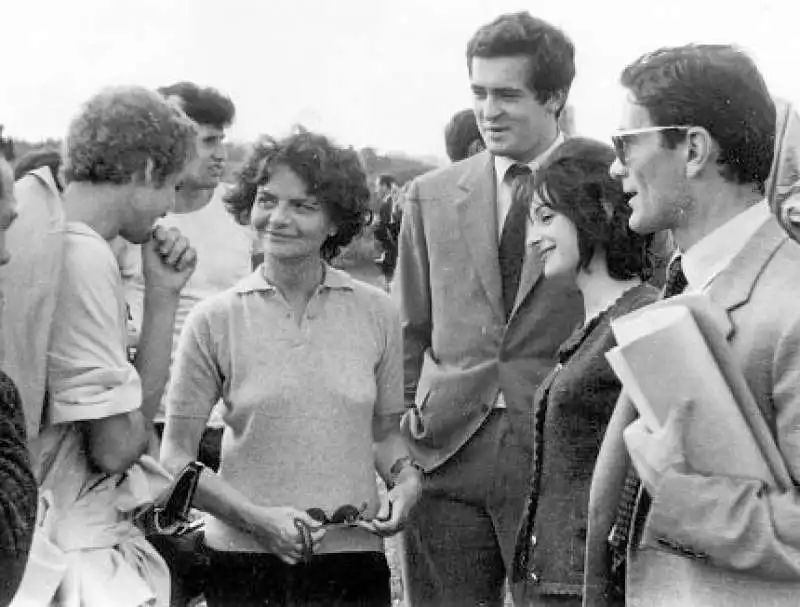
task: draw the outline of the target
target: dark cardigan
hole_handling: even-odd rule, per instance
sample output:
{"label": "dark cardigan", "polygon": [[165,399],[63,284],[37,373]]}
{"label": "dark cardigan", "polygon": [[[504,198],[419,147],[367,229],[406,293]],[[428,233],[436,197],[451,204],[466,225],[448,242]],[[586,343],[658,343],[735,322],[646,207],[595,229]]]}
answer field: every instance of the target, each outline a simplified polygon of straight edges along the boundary
{"label": "dark cardigan", "polygon": [[31,468],[27,446],[23,413],[18,392],[12,381],[0,371],[0,606],[9,604],[19,585],[26,565],[31,544],[35,521],[37,501],[37,485]]}
{"label": "dark cardigan", "polygon": [[522,523],[515,558],[515,577],[527,579],[527,596],[556,595],[582,597],[582,588],[590,486],[593,471],[607,425],[622,387],[604,355],[616,344],[610,325],[612,320],[658,300],[659,290],[645,283],[627,291],[607,310],[576,330],[559,350],[559,364],[541,385],[534,399],[534,458],[531,493],[525,518]]}

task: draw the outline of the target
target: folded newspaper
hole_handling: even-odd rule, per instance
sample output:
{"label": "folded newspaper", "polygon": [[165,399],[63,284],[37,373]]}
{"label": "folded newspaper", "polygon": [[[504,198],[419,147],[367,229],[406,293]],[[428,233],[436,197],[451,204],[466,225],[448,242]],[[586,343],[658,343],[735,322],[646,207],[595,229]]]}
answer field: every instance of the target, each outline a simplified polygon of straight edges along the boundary
{"label": "folded newspaper", "polygon": [[[607,357],[645,423],[655,429],[665,421],[672,406],[687,399],[694,401],[693,417],[684,442],[689,463],[698,473],[760,480],[782,491],[792,488],[791,477],[763,416],[748,387],[727,340],[728,331],[731,327],[727,314],[701,295],[683,295],[655,303],[611,322],[619,346],[607,352]],[[640,550],[628,569],[628,583],[638,588],[646,588],[649,597],[657,597],[658,607],[750,607],[763,604],[766,599],[774,607],[800,605],[800,585],[793,582],[759,579],[669,550]]]}
{"label": "folded newspaper", "polygon": [[716,307],[703,295],[691,294],[663,300],[613,321],[612,326],[618,345],[607,353],[607,358],[644,422],[654,430],[665,421],[671,406],[687,400],[694,401],[693,416],[685,441],[687,459],[696,472],[759,480],[783,490],[793,487],[791,478],[763,415],[749,389],[725,336],[729,322],[724,312]]}

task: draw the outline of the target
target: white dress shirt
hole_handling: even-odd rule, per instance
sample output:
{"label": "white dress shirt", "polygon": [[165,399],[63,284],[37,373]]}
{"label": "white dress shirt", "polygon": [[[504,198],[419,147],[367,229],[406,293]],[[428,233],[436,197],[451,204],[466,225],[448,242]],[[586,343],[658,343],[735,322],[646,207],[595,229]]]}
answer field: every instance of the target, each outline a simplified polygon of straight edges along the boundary
{"label": "white dress shirt", "polygon": [[687,292],[705,292],[713,281],[732,261],[743,249],[746,244],[771,216],[770,209],[766,200],[762,200],[720,226],[704,237],[682,255],[682,267],[688,283]]}
{"label": "white dress shirt", "polygon": [[[506,156],[494,156],[494,162],[496,182],[496,210],[498,243],[503,230],[504,223],[512,203],[512,181],[508,174],[508,170],[518,162]],[[565,141],[564,135],[560,132],[550,147],[528,164],[534,176],[547,159],[558,146]],[[529,221],[526,225],[526,243],[530,243],[531,231],[531,225]]]}
{"label": "white dress shirt", "polygon": [[[506,156],[494,156],[496,192],[497,229],[498,245],[503,229],[504,223],[512,203],[512,181],[508,174],[508,170],[518,162]],[[559,133],[550,147],[528,164],[534,176],[545,161],[559,145],[565,141],[564,133]],[[531,222],[527,220],[525,242],[530,247],[532,234]],[[494,406],[498,408],[506,408],[503,392],[500,392]]]}

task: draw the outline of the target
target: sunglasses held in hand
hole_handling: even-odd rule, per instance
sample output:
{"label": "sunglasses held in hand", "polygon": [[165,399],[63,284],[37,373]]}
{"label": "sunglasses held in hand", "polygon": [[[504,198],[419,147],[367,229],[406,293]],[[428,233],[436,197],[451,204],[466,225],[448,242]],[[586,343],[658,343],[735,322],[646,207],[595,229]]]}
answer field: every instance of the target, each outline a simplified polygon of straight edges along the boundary
{"label": "sunglasses held in hand", "polygon": [[327,527],[334,526],[356,526],[360,521],[364,521],[363,514],[367,508],[367,502],[364,502],[360,509],[350,504],[343,505],[336,509],[329,518],[326,512],[320,508],[311,508],[306,511],[309,516],[323,525]]}
{"label": "sunglasses held in hand", "polygon": [[[311,518],[321,523],[324,528],[339,527],[357,527],[360,523],[375,520],[385,522],[391,519],[392,510],[390,502],[387,516],[373,519],[366,519],[363,515],[368,506],[367,502],[363,502],[360,508],[350,504],[339,506],[330,517],[322,508],[310,508],[305,511]],[[296,518],[293,523],[303,539],[302,561],[308,562],[313,555],[313,542],[310,528],[302,519]]]}

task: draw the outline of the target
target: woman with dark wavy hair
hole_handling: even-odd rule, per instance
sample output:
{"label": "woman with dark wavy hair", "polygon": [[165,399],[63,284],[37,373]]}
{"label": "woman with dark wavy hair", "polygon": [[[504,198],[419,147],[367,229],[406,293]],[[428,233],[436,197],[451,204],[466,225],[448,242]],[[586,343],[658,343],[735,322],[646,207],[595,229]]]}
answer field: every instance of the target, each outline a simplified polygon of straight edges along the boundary
{"label": "woman with dark wavy hair", "polygon": [[[194,505],[208,513],[204,540],[211,564],[205,593],[209,606],[273,604],[389,606],[390,602],[389,572],[381,537],[398,531],[419,494],[421,478],[398,429],[403,406],[400,322],[387,294],[332,267],[327,263],[362,231],[370,217],[366,177],[355,150],[338,147],[322,136],[302,131],[280,141],[264,138],[256,146],[235,187],[225,199],[229,209],[241,223],[250,223],[261,242],[265,260],[252,274],[230,290],[199,303],[187,319],[176,359],[176,368],[168,399],[162,461],[174,471],[193,459],[207,418],[218,398],[225,404],[220,473],[203,472]],[[376,468],[390,488],[388,502],[381,507],[375,477]]]}
{"label": "woman with dark wavy hair", "polygon": [[621,388],[604,355],[615,343],[610,321],[656,300],[660,291],[646,283],[652,272],[651,253],[652,237],[635,234],[627,225],[631,211],[619,182],[611,178],[608,171],[615,157],[611,147],[591,139],[573,138],[560,145],[538,176],[530,214],[533,238],[543,262],[545,277],[571,277],[584,297],[585,321],[559,349],[557,366],[541,384],[534,399],[535,440],[532,485],[527,512],[521,528],[515,560],[516,581],[525,583],[525,598],[533,605],[582,605],[583,569],[587,525],[590,481],[603,436]]}

